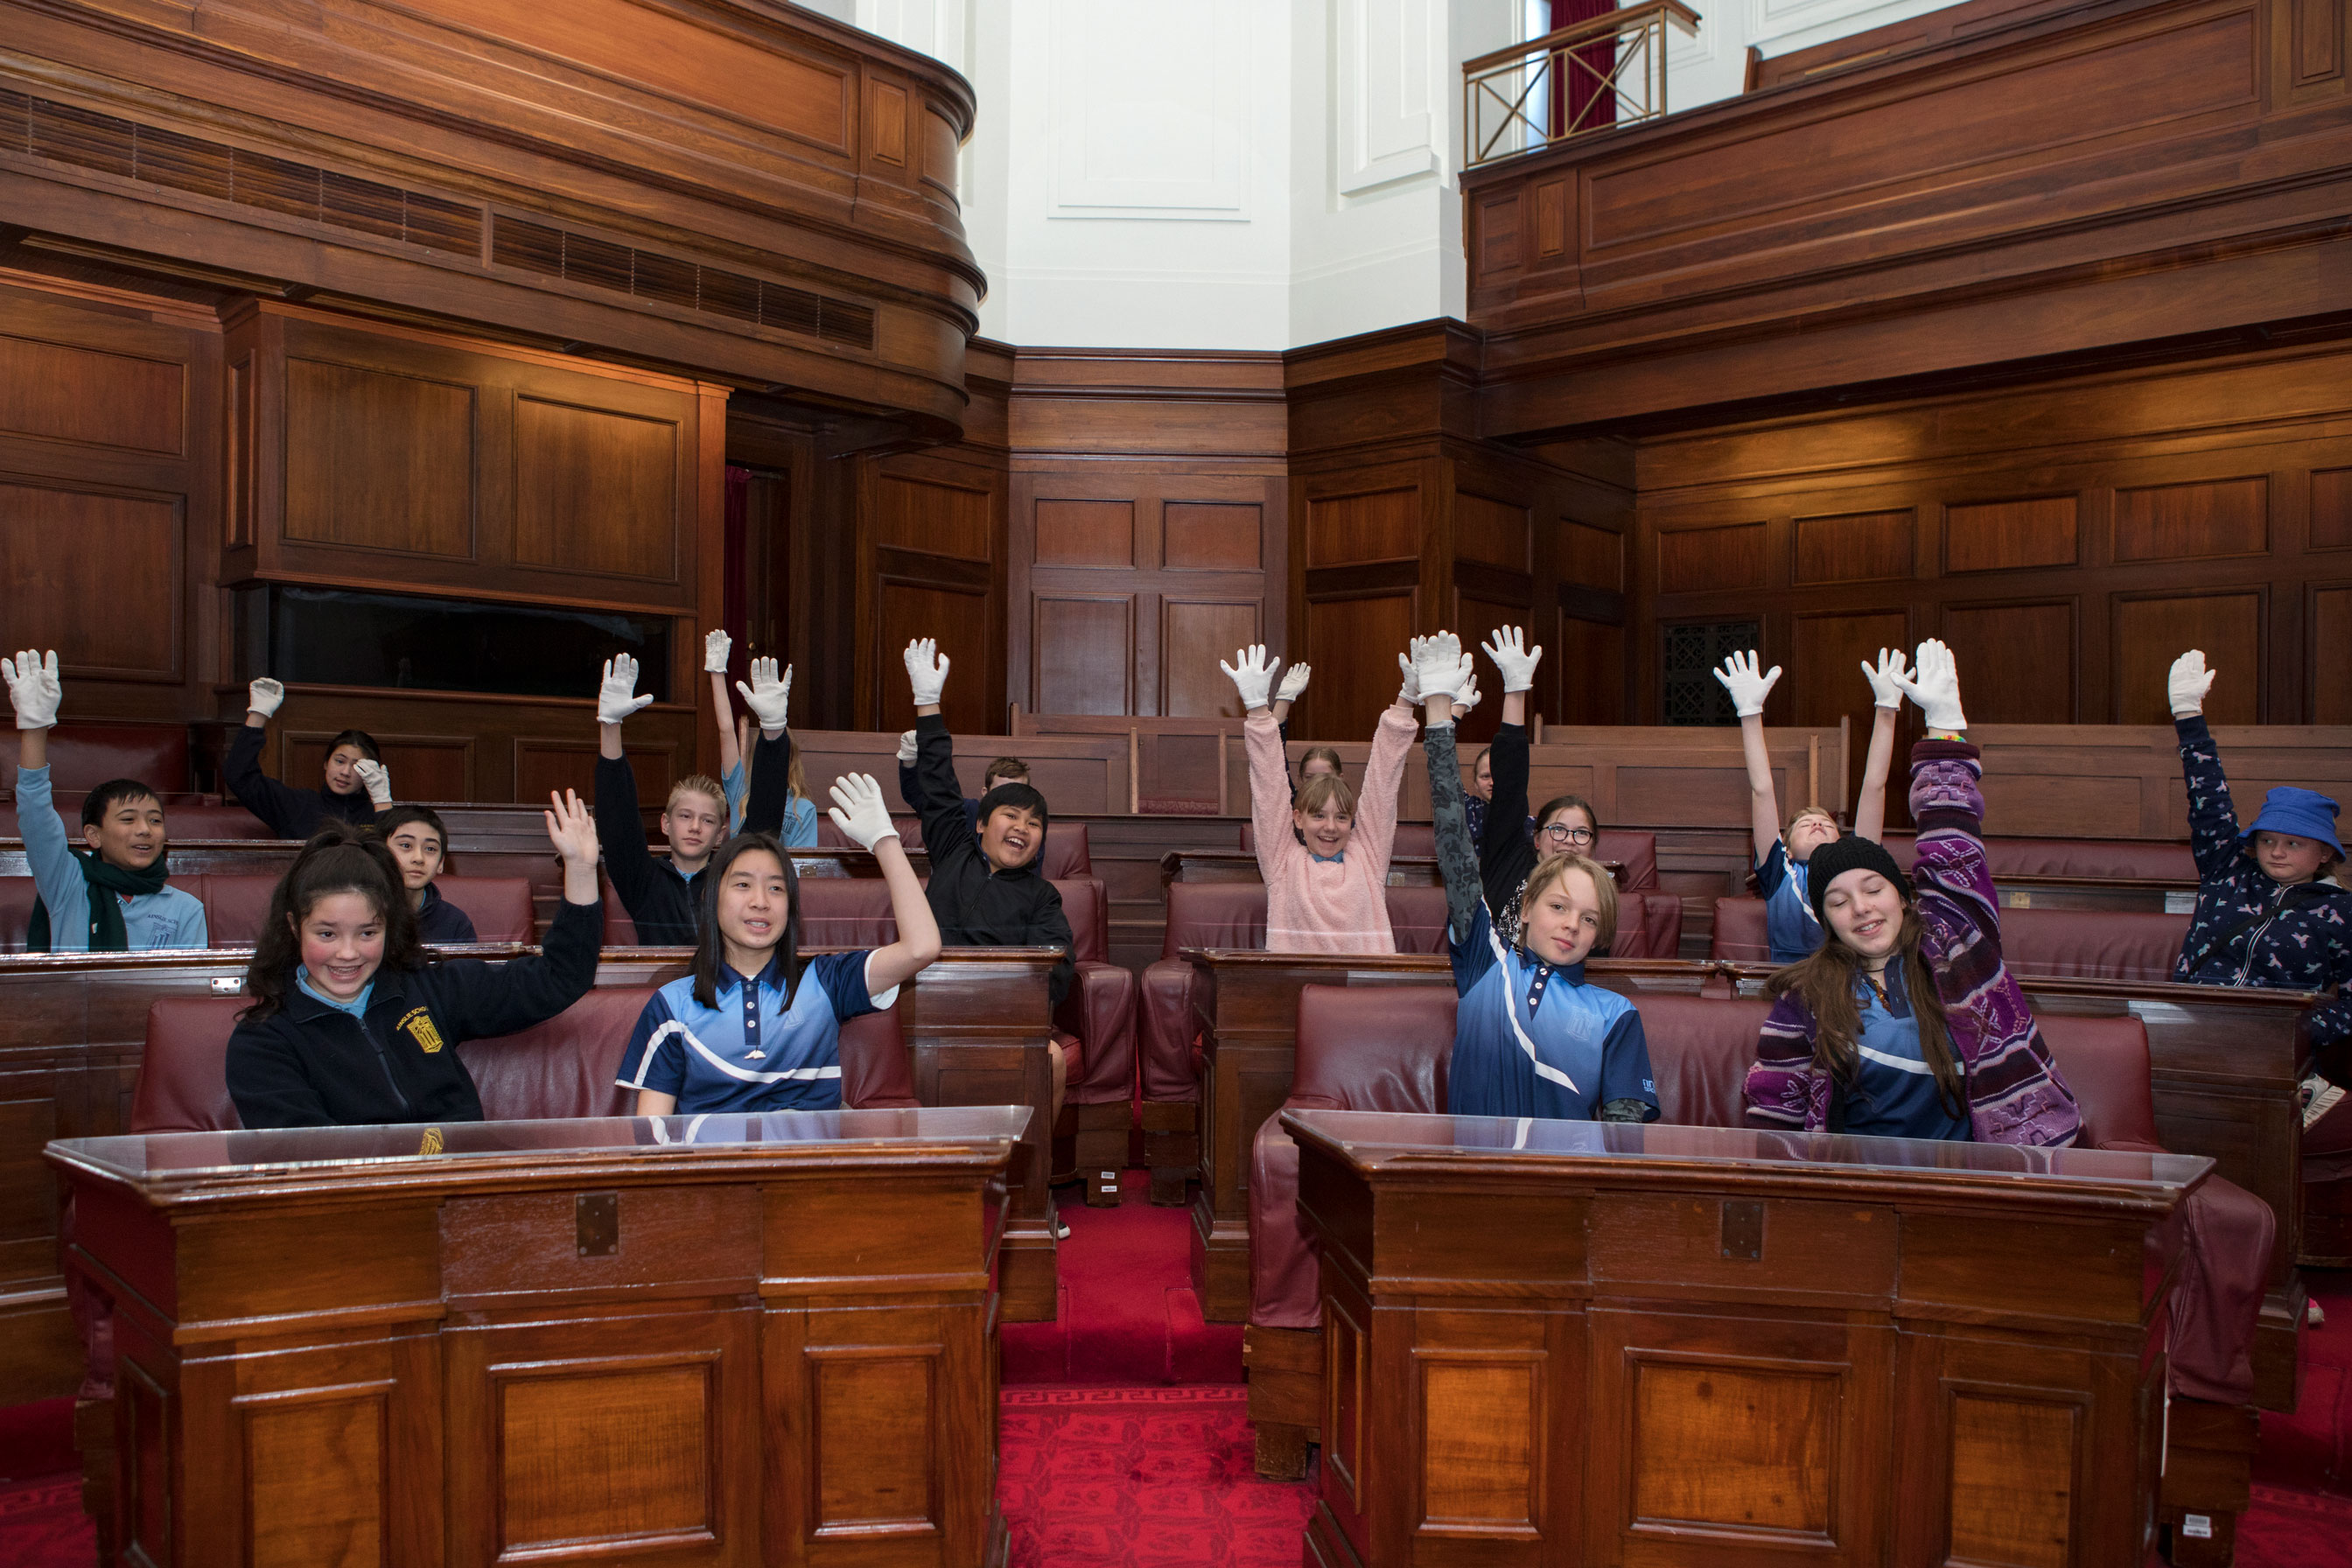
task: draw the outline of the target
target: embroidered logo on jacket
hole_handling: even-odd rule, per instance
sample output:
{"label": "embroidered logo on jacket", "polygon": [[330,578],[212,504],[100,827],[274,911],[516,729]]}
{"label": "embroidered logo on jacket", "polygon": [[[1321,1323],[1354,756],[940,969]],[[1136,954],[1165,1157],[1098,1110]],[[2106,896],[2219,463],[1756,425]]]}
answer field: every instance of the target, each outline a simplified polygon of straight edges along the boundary
{"label": "embroidered logo on jacket", "polygon": [[438,1126],[432,1126],[425,1129],[421,1138],[418,1152],[420,1156],[438,1154],[444,1152],[444,1136]]}
{"label": "embroidered logo on jacket", "polygon": [[395,1028],[407,1032],[425,1054],[436,1054],[444,1048],[444,1043],[427,1010],[417,1006],[403,1016]]}

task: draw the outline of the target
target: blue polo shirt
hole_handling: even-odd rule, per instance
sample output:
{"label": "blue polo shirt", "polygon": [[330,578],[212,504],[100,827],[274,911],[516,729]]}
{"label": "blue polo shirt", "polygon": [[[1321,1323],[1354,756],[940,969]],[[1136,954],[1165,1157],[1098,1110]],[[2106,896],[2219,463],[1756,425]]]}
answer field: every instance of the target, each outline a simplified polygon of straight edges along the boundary
{"label": "blue polo shirt", "polygon": [[772,960],[753,981],[722,965],[712,1007],[695,1000],[691,974],[661,986],[641,1013],[616,1080],[623,1089],[656,1090],[676,1096],[679,1114],[831,1109],[842,1104],[838,1039],[842,1022],[894,1005],[898,987],[871,996],[866,977],[870,951],[818,956],[803,963],[796,991],[788,1000],[778,964]]}

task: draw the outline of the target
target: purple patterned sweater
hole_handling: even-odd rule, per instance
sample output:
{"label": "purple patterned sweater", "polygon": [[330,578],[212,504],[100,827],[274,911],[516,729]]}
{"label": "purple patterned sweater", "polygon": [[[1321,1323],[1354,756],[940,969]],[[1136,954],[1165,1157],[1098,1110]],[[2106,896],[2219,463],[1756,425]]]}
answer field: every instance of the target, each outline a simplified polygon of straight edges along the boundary
{"label": "purple patterned sweater", "polygon": [[[1982,846],[1979,751],[1966,742],[1928,739],[1913,747],[1909,804],[1917,830],[1914,885],[1923,931],[1921,952],[1930,965],[1964,1073],[1973,1140],[2054,1146],[2072,1144],[2081,1129],[2080,1112],[2042,1038],[2020,986],[2006,969],[2001,953],[1998,902]],[[1812,1067],[1816,1024],[1795,994],[1778,998],[1759,1035],[1758,1056],[1745,1080],[1746,1119],[1751,1126],[1820,1131],[1828,1123],[1830,1077]]]}

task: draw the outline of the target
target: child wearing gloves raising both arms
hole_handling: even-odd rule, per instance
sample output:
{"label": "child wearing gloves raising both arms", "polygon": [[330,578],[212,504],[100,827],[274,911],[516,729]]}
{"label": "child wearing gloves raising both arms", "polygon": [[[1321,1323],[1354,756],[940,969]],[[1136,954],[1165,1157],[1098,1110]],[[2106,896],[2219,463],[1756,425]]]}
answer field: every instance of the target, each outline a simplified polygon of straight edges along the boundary
{"label": "child wearing gloves raising both arms", "polygon": [[2312,1045],[2336,1074],[2346,1070],[2338,1051],[2352,1037],[2352,892],[2327,879],[2344,858],[2335,799],[2294,785],[2272,788],[2252,825],[2241,831],[2217,748],[2202,715],[2202,704],[2215,677],[2199,649],[2179,657],[2168,673],[2168,693],[2183,763],[2194,857],[2201,880],[2193,917],[2173,978],[2189,984],[2308,990],[2347,989],[2336,1000],[2315,1006],[2305,1019]]}
{"label": "child wearing gloves raising both arms", "polygon": [[[728,833],[743,830],[751,747],[751,719],[737,721],[728,691],[726,677],[732,640],[725,630],[713,630],[706,635],[706,671],[709,674],[719,735],[720,783],[728,813]],[[819,842],[816,805],[807,799],[796,756],[792,763],[782,816],[782,827],[773,830],[786,848],[814,847]],[[788,697],[792,671],[786,668],[781,682]],[[772,674],[775,660],[754,660],[754,674],[762,662]]]}
{"label": "child wearing gloves raising both arms", "polygon": [[375,740],[364,731],[349,728],[331,739],[323,766],[323,788],[293,787],[267,775],[259,765],[268,721],[284,701],[285,688],[274,679],[261,678],[248,683],[248,710],[244,725],[235,734],[224,763],[224,781],[229,793],[281,839],[306,839],[330,820],[366,825],[394,802],[389,779]]}
{"label": "child wearing gloves raising both arms", "polygon": [[641,824],[635,773],[625,759],[621,724],[654,699],[636,694],[637,662],[625,653],[605,662],[598,693],[599,757],[595,775],[596,826],[604,847],[605,872],[635,927],[638,942],[648,946],[692,946],[698,938],[699,910],[706,907],[701,879],[711,856],[726,835],[728,809],[722,786],[704,775],[693,775],[674,783],[659,822],[672,854],[666,863],[652,856]]}
{"label": "child wearing gloves raising both arms", "polygon": [[[1531,816],[1527,806],[1531,758],[1525,722],[1528,696],[1543,653],[1541,646],[1528,650],[1520,627],[1498,627],[1483,649],[1501,674],[1504,695],[1500,726],[1486,754],[1490,783],[1483,832],[1474,836],[1487,909],[1506,949],[1518,942],[1523,890],[1539,866],[1563,854],[1591,857],[1597,843],[1598,822],[1590,802],[1573,794],[1554,796]],[[1592,948],[1591,956],[1606,956],[1613,931]]]}
{"label": "child wearing gloves raising both arms", "polygon": [[[1449,950],[1459,999],[1455,1040],[1448,1071],[1448,1110],[1454,1114],[1642,1122],[1659,1114],[1641,1015],[1622,994],[1584,982],[1583,961],[1612,937],[1617,916],[1616,889],[1607,869],[1584,854],[1566,851],[1548,857],[1531,869],[1518,893],[1523,917],[1514,942],[1502,941],[1492,921],[1468,823],[1455,743],[1454,721],[1468,707],[1454,700],[1473,671],[1454,633],[1416,640],[1411,661],[1426,704],[1425,742],[1439,863],[1447,891]],[[1506,683],[1532,673],[1539,648],[1519,668],[1506,666]]]}
{"label": "child wearing gloves raising both arms", "polygon": [[2080,1132],[2080,1113],[2002,957],[1999,905],[1982,845],[1979,752],[1967,742],[1954,660],[1943,644],[1921,643],[1912,676],[1888,675],[1925,713],[1928,735],[1913,748],[1909,805],[1917,827],[1916,867],[1908,878],[1877,842],[1852,834],[1819,847],[1810,856],[1809,896],[1825,939],[1808,958],[1770,976],[1766,994],[1774,999],[1743,1089],[1748,1125],[1915,1139],[2070,1145]]}
{"label": "child wearing gloves raising both arms", "polygon": [[204,907],[194,895],[168,885],[167,842],[163,805],[150,786],[135,779],[113,779],[87,793],[80,812],[83,848],[72,847],[64,819],[54,806],[45,747],[62,698],[57,654],[27,651],[0,661],[19,733],[16,803],[20,830],[37,892],[26,944],[31,952],[116,952],[207,946],[208,935]]}
{"label": "child wearing gloves raising both arms", "polygon": [[1277,952],[1390,952],[1397,951],[1384,893],[1396,824],[1396,798],[1404,760],[1415,735],[1410,688],[1382,714],[1374,738],[1360,798],[1336,773],[1305,777],[1293,798],[1281,735],[1271,707],[1276,674],[1262,644],[1239,649],[1235,664],[1219,666],[1235,684],[1245,710],[1244,737],[1249,763],[1255,850],[1267,896],[1267,950]]}
{"label": "child wearing gloves raising both arms", "polygon": [[[1819,947],[1822,931],[1809,896],[1806,868],[1813,851],[1841,837],[1835,815],[1819,805],[1806,805],[1790,816],[1783,832],[1763,731],[1764,701],[1782,672],[1779,665],[1759,676],[1758,654],[1731,655],[1715,677],[1731,697],[1738,715],[1751,800],[1751,823],[1759,889],[1767,903],[1767,928],[1772,963],[1795,963]],[[1903,700],[1904,656],[1900,650],[1880,649],[1876,667],[1866,662],[1860,666],[1874,692],[1874,720],[1855,817],[1855,836],[1876,843],[1884,834],[1885,790],[1890,773],[1895,728]]]}
{"label": "child wearing gloves raising both arms", "polygon": [[845,834],[874,853],[887,884],[899,936],[890,947],[802,959],[797,881],[789,854],[771,835],[754,829],[735,837],[718,852],[709,875],[706,910],[691,973],[661,987],[646,1004],[623,1060],[618,1083],[636,1091],[635,1113],[642,1116],[833,1109],[841,1105],[840,1026],[852,1018],[895,1005],[899,986],[938,958],[940,932],[873,777],[850,773],[834,784],[832,818]]}

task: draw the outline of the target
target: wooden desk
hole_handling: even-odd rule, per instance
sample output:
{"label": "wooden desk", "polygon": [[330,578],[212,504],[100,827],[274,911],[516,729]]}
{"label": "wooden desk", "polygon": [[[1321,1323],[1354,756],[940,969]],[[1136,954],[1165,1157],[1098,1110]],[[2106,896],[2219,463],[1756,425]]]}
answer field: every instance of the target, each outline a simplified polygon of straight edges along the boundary
{"label": "wooden desk", "polygon": [[1009,1159],[1030,1112],[1007,1107],[176,1134],[59,1142],[47,1153],[72,1192],[78,1228],[66,1265],[112,1302],[116,1440],[114,1539],[131,1559],[186,1568],[261,1563],[467,1563],[671,1551],[664,1562],[976,1564],[1002,1559],[1004,1529],[993,1508],[996,1351],[991,1281]]}
{"label": "wooden desk", "polygon": [[2212,1167],[2207,1159],[1675,1128],[1297,1110],[1282,1119],[1300,1146],[1300,1218],[1318,1241],[1328,1366],[1323,1467],[1305,1561],[1328,1568],[1437,1563],[1937,1563],[1953,1560],[2134,1568],[2147,1560],[2164,1435],[2164,1295],[2180,1244],[2168,1218]]}

